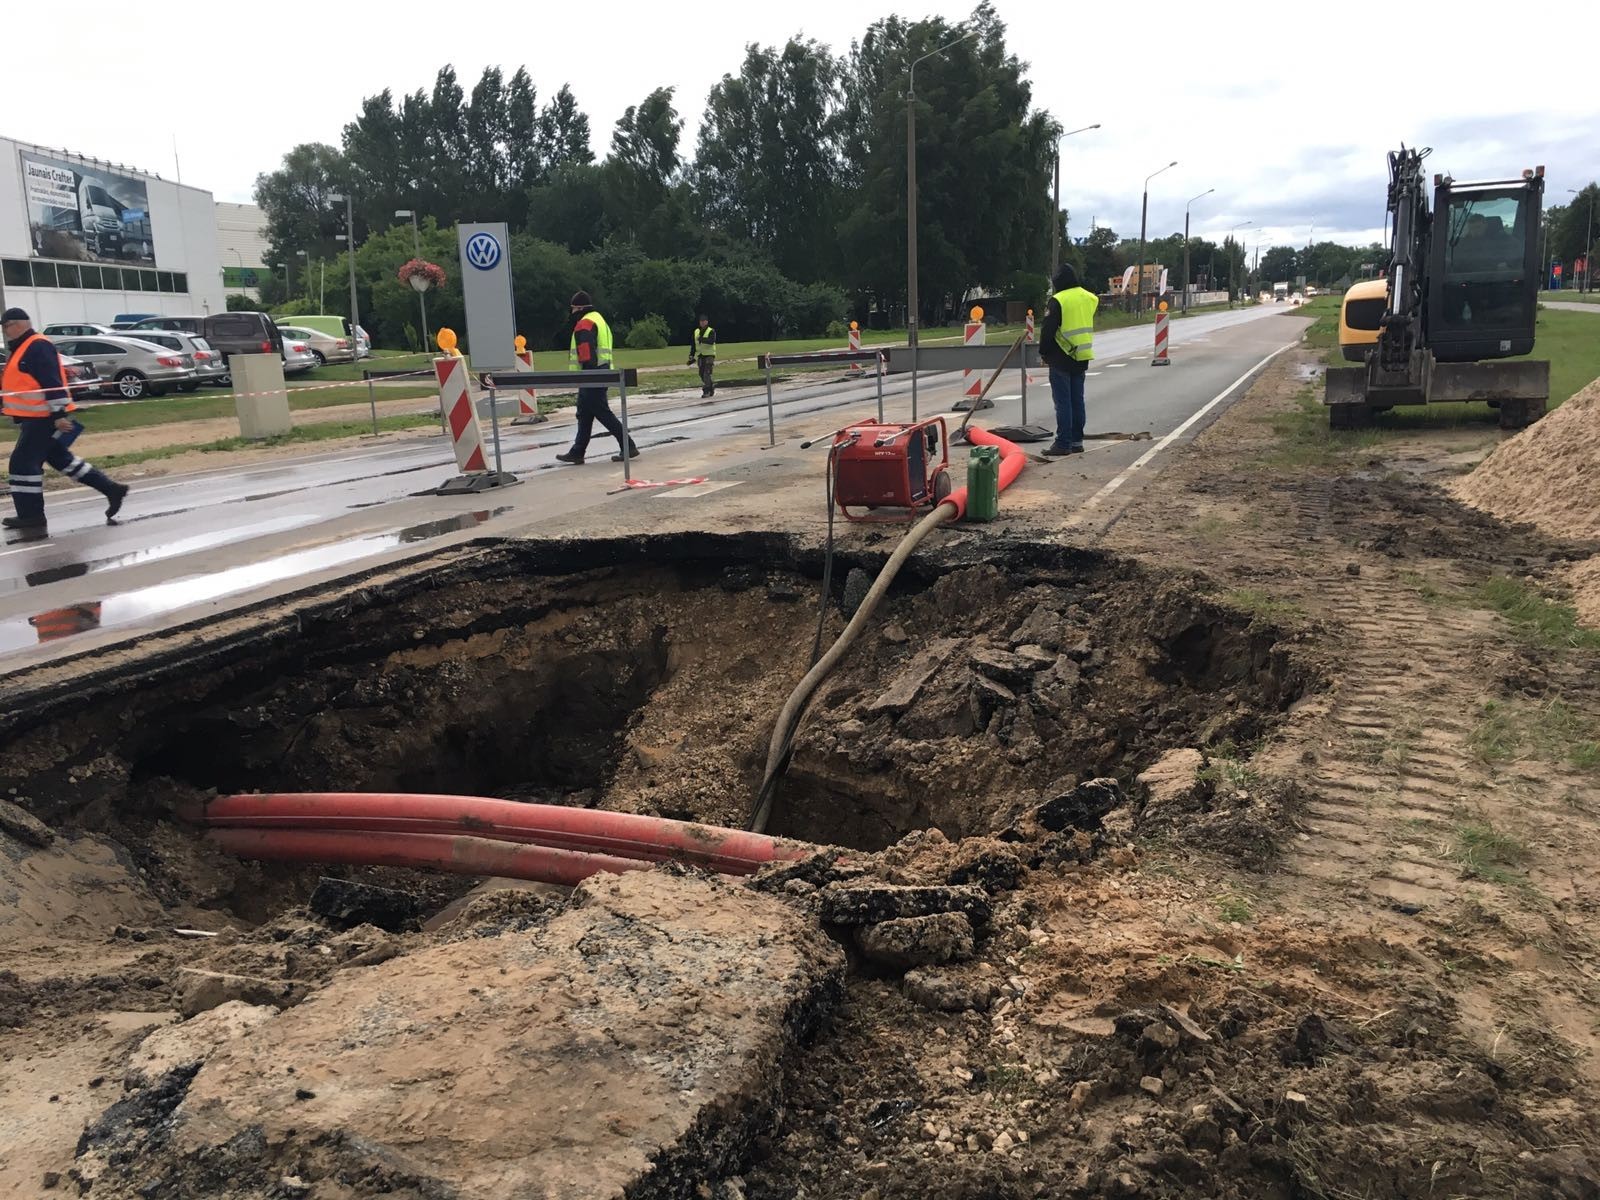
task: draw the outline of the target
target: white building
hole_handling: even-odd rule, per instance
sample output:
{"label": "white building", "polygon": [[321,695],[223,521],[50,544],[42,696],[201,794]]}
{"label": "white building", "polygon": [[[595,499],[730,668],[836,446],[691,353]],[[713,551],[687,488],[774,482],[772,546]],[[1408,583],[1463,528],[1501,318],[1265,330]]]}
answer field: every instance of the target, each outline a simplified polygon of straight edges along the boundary
{"label": "white building", "polygon": [[6,306],[23,306],[37,325],[68,321],[108,322],[123,314],[186,314],[224,311],[225,304],[215,204],[211,192],[177,183],[129,167],[0,137],[0,295]]}
{"label": "white building", "polygon": [[258,205],[217,201],[215,206],[218,243],[226,293],[240,292],[259,300],[258,280],[271,270],[266,265],[269,249],[266,233],[267,220],[264,212]]}

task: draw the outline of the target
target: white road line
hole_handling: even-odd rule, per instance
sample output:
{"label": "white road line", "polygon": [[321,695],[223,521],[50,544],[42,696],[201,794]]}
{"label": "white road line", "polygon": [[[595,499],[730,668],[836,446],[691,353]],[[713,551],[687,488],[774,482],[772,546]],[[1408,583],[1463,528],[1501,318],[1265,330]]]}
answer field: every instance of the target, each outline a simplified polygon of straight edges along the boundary
{"label": "white road line", "polygon": [[1098,376],[1104,373],[1101,371],[1088,371],[1087,376],[1091,377]]}
{"label": "white road line", "polygon": [[1124,362],[1116,362],[1108,364],[1108,368],[1112,369],[1124,367],[1129,364]]}
{"label": "white road line", "polygon": [[1299,344],[1298,338],[1271,352],[1154,445],[1144,454],[1105,485],[1080,508],[1080,512],[1096,507],[1116,491],[1135,473],[1140,470],[1231,394],[1242,384],[1281,353]]}

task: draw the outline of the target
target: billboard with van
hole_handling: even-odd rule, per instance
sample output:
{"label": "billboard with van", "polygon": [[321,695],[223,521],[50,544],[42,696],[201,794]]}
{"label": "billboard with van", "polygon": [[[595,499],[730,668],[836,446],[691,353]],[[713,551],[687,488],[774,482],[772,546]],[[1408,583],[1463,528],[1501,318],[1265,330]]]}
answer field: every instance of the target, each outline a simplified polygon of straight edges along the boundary
{"label": "billboard with van", "polygon": [[155,265],[155,258],[145,181],[107,168],[62,160],[30,151],[19,151],[33,252],[36,257],[95,262],[116,262]]}

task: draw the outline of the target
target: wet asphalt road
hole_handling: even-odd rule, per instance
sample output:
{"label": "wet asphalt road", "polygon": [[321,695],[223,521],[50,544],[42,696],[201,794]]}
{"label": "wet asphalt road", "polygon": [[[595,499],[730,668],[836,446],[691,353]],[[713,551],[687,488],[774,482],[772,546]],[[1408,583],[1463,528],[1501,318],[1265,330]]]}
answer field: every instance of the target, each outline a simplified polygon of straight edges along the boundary
{"label": "wet asphalt road", "polygon": [[[548,423],[524,428],[500,422],[502,464],[525,482],[476,497],[440,497],[422,494],[456,472],[444,438],[385,442],[229,470],[160,478],[136,486],[118,527],[104,525],[102,498],[81,488],[49,493],[50,541],[0,546],[0,674],[33,662],[158,629],[473,536],[536,530],[582,533],[587,527],[607,532],[631,497],[618,495],[622,469],[608,461],[615,443],[596,440],[584,468],[558,467],[552,456],[571,442],[571,416],[560,413]],[[1093,440],[1086,455],[1041,469],[1036,478],[1061,491],[1064,510],[1079,511],[1115,480],[1126,496],[1138,483],[1128,470],[1272,351],[1296,339],[1305,322],[1279,319],[1284,310],[1268,306],[1172,322],[1172,367],[1149,366],[1150,328],[1105,331],[1096,338],[1097,360],[1088,383],[1089,433],[1148,433],[1146,441]],[[713,485],[743,482],[742,497],[817,474],[821,464],[798,443],[875,411],[874,380],[851,382],[832,369],[777,393],[777,450],[764,450],[768,420],[762,391],[720,394],[710,403],[693,398],[654,398],[629,404],[634,433],[644,452],[634,473],[649,480],[708,476]],[[1023,417],[1019,371],[996,382],[982,425],[1016,424]],[[960,393],[959,375],[925,376],[919,383],[920,415],[947,412]],[[1044,372],[1036,370],[1027,401],[1030,423],[1054,425]],[[909,417],[909,379],[888,378],[885,391],[890,420]],[[61,629],[64,613],[77,634],[46,639],[39,625]],[[78,450],[91,460],[95,449],[92,424]]]}

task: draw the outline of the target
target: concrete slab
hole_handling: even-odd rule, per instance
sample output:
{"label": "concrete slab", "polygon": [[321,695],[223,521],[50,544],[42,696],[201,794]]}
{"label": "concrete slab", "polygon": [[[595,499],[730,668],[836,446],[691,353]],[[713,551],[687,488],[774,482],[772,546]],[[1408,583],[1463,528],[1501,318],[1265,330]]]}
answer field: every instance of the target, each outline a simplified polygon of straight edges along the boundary
{"label": "concrete slab", "polygon": [[[598,878],[576,890],[570,908],[536,931],[455,941],[342,975],[311,998],[221,1049],[193,1078],[166,1127],[151,1135],[138,1119],[116,1129],[91,1128],[81,1173],[98,1176],[95,1195],[313,1195],[325,1200],[382,1192],[405,1196],[519,1200],[532,1196],[579,1200],[693,1195],[696,1184],[737,1172],[755,1133],[771,1128],[783,1054],[829,1010],[842,988],[843,954],[807,917],[780,901],[727,882],[660,871]],[[95,1164],[127,1150],[138,1152],[129,1165],[99,1174]],[[289,1194],[278,1186],[285,1176],[298,1180]]]}

